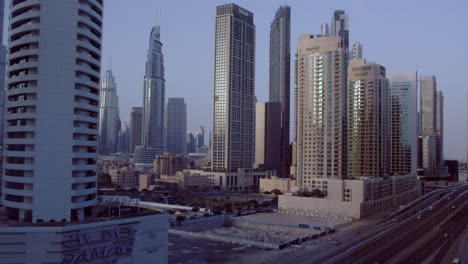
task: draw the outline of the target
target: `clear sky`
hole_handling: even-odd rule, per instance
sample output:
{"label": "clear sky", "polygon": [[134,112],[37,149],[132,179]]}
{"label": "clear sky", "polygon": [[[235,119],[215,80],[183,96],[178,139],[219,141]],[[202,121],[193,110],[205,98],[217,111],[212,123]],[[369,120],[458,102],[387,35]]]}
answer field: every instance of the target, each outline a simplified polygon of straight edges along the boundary
{"label": "clear sky", "polygon": [[[293,62],[298,35],[304,33],[319,34],[321,21],[329,23],[334,9],[344,9],[349,15],[350,46],[356,41],[362,42],[364,58],[371,62],[376,62],[386,67],[388,73],[418,70],[419,75],[436,75],[439,88],[445,94],[445,158],[466,158],[467,112],[468,56],[466,50],[468,46],[468,0],[429,0],[425,1],[403,0],[384,1],[368,0],[322,1],[301,0],[289,1],[243,0],[234,2],[253,13],[256,27],[256,72],[255,89],[258,102],[268,101],[268,80],[269,28],[275,12],[280,4],[289,4],[292,13],[291,32],[291,49]],[[156,9],[161,9],[161,36],[165,63],[166,97],[184,97],[188,107],[188,130],[195,133],[200,125],[204,126],[207,134],[211,127],[211,119],[214,33],[214,21],[216,6],[230,2],[209,0],[197,1],[107,0],[105,0],[102,67],[103,75],[110,62],[117,82],[121,120],[129,121],[130,106],[142,106],[143,81],[146,56],[150,31],[156,20]],[[291,113],[293,115],[294,73],[291,63]]]}

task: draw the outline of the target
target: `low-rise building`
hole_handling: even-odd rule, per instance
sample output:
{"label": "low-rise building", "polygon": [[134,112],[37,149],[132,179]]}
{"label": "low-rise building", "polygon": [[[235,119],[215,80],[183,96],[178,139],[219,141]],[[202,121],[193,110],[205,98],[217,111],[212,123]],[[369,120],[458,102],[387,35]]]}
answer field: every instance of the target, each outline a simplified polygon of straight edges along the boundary
{"label": "low-rise building", "polygon": [[130,166],[124,167],[117,169],[110,169],[109,173],[111,177],[112,184],[118,185],[119,186],[123,188],[126,188],[139,187],[139,175],[145,171],[136,167],[132,165]]}
{"label": "low-rise building", "polygon": [[153,163],[153,172],[157,175],[175,175],[177,171],[181,171],[188,168],[188,162],[184,155],[179,154],[177,155],[170,153],[167,152],[162,155],[156,156]]}
{"label": "low-rise building", "polygon": [[276,170],[244,169],[242,168],[235,172],[221,172],[206,170],[184,170],[184,174],[186,174],[189,176],[205,176],[207,177],[206,181],[209,188],[216,188],[225,191],[240,191],[247,190],[250,186],[259,186],[259,179],[264,178],[270,178],[276,176]]}
{"label": "low-rise building", "polygon": [[99,156],[98,161],[98,169],[100,173],[109,173],[110,170],[114,169],[118,169],[132,165],[132,162],[129,156]]}
{"label": "low-rise building", "polygon": [[324,196],[324,198],[308,197],[303,197],[287,195],[283,195],[279,196],[279,210],[300,210],[312,212],[319,211],[326,214],[344,217],[351,217],[357,219],[376,214],[387,210],[394,206],[405,204],[418,197],[418,192],[416,176],[410,175],[400,175],[387,177],[354,179],[350,180],[342,179],[316,179],[315,184]]}
{"label": "low-rise building", "polygon": [[283,178],[274,177],[270,178],[260,178],[259,181],[259,188],[260,192],[270,192],[275,189],[279,190],[284,193],[292,191],[292,188],[296,187],[296,181],[292,179],[287,178]]}

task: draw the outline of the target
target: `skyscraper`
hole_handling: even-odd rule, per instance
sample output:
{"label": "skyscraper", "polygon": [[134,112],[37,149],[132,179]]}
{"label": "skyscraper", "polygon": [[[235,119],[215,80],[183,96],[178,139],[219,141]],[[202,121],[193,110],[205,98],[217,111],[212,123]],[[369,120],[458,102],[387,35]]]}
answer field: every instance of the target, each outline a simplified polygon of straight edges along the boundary
{"label": "skyscraper", "polygon": [[266,103],[256,103],[256,107],[255,152],[255,159],[254,168],[265,168],[275,170],[278,176],[281,168],[281,145],[277,143],[281,141],[281,102],[268,102]]}
{"label": "skyscraper", "polygon": [[328,23],[324,22],[322,22],[321,27],[321,35],[326,36],[330,35],[329,34],[329,27]]}
{"label": "skyscraper", "polygon": [[83,220],[85,216],[96,203],[98,113],[101,58],[102,17],[103,7],[99,3],[91,5],[88,1],[37,0],[39,1],[11,1],[10,6],[8,73],[7,88],[8,92],[5,142],[2,204],[6,206],[9,216],[14,219],[36,222]]}
{"label": "skyscraper", "polygon": [[347,120],[348,150],[348,176],[354,178],[363,177],[382,177],[388,175],[388,79],[386,79],[386,72],[385,67],[374,63],[368,63],[363,59],[350,60],[348,66],[348,116]]}
{"label": "skyscraper", "polygon": [[351,50],[350,58],[351,60],[356,59],[362,59],[363,57],[362,45],[361,43],[356,41],[353,45],[353,46]]}
{"label": "skyscraper", "polygon": [[187,155],[187,107],[184,101],[184,98],[168,98],[168,103],[166,104],[165,125],[166,151],[175,154],[180,154]]}
{"label": "skyscraper", "polygon": [[[429,167],[424,167],[424,177],[436,177],[439,169],[438,166],[437,158],[439,155],[437,147],[436,128],[437,122],[436,118],[437,100],[437,93],[436,76],[421,76],[420,91],[420,105],[421,127],[421,136],[428,136],[432,139],[426,139],[429,137],[423,137],[425,144],[422,151],[426,151],[434,149],[434,155],[430,155],[426,153],[422,153],[424,157],[430,157],[434,156],[434,163]],[[429,164],[428,162],[423,162],[423,166]],[[434,146],[425,146],[428,144],[434,144]]]}
{"label": "skyscraper", "polygon": [[421,119],[421,135],[435,135],[436,129],[436,92],[437,88],[436,83],[436,76],[421,76],[421,81],[420,90],[421,88],[420,97],[420,105],[421,111],[420,109]]}
{"label": "skyscraper", "polygon": [[195,153],[196,151],[196,141],[194,136],[190,131],[187,135],[187,152],[190,153]]}
{"label": "skyscraper", "polygon": [[99,126],[98,149],[99,153],[104,155],[115,152],[117,151],[118,143],[118,137],[121,127],[119,115],[118,100],[116,85],[112,71],[108,70],[102,80],[100,96],[99,115]]}
{"label": "skyscraper", "polygon": [[435,117],[436,121],[436,127],[435,131],[436,141],[436,164],[438,171],[440,177],[442,173],[441,169],[445,166],[443,148],[444,150],[443,146],[444,138],[443,140],[444,132],[443,134],[444,122],[444,99],[443,92],[439,90],[437,91],[436,92],[436,113]]}
{"label": "skyscraper", "polygon": [[296,131],[295,135],[297,164],[296,170],[298,185],[305,189],[320,188],[314,184],[316,179],[339,179],[346,178],[347,168],[346,160],[347,154],[346,114],[347,51],[343,48],[341,38],[332,36],[315,38],[308,34],[300,35],[296,53],[295,69],[296,73],[295,79],[296,89],[295,113]]}
{"label": "skyscraper", "polygon": [[281,134],[279,140],[272,144],[280,144],[280,169],[276,171],[278,176],[283,177],[289,176],[290,159],[291,155],[289,135],[290,133],[290,34],[291,12],[289,6],[281,6],[276,12],[275,16],[270,26],[270,68],[269,91],[269,102],[281,102],[281,108],[280,118],[281,122]]}
{"label": "skyscraper", "polygon": [[419,115],[417,109],[417,72],[404,72],[387,75],[390,82],[389,99],[389,174],[409,174],[416,175],[417,171],[418,153],[418,126]]}
{"label": "skyscraper", "polygon": [[198,131],[198,132],[196,136],[196,146],[199,148],[205,145],[204,142],[205,135],[205,131],[203,127],[204,126],[201,126]]}
{"label": "skyscraper", "polygon": [[212,169],[216,171],[235,171],[239,168],[251,168],[254,160],[254,108],[255,92],[254,85],[255,63],[255,27],[252,13],[234,4],[227,4],[216,7],[215,30],[214,84],[213,109],[213,130]]}
{"label": "skyscraper", "polygon": [[0,146],[3,146],[4,138],[4,130],[5,100],[6,102],[5,93],[5,88],[6,68],[6,62],[7,50],[5,45],[3,45],[3,32],[4,10],[5,5],[4,0],[0,0],[0,88],[1,86],[0,93]]}
{"label": "skyscraper", "polygon": [[156,24],[152,29],[150,34],[144,81],[143,100],[142,133],[142,145],[135,148],[135,165],[142,166],[152,167],[154,156],[164,153],[164,123],[165,89],[164,68],[162,48],[162,43],[160,40],[160,21],[158,20]]}
{"label": "skyscraper", "polygon": [[334,36],[338,36],[342,38],[342,44],[344,49],[349,50],[349,44],[348,15],[344,13],[346,12],[343,10],[335,10],[332,17],[331,26],[331,35]]}
{"label": "skyscraper", "polygon": [[130,119],[130,153],[134,153],[136,145],[137,146],[141,146],[142,126],[142,107],[133,107],[131,108]]}

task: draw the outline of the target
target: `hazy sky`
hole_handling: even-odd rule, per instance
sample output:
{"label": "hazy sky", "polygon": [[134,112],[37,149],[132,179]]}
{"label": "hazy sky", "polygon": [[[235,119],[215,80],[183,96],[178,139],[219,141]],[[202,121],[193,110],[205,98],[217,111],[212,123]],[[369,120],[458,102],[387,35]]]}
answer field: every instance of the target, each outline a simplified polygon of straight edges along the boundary
{"label": "hazy sky", "polygon": [[[255,91],[259,102],[268,101],[268,80],[269,28],[275,12],[280,4],[287,4],[291,6],[292,18],[291,47],[293,63],[298,35],[302,33],[319,33],[321,21],[329,23],[334,9],[344,9],[349,15],[350,46],[356,41],[362,42],[364,59],[379,63],[387,68],[387,73],[418,70],[419,75],[436,75],[439,88],[445,94],[445,158],[464,158],[466,153],[467,121],[466,97],[468,80],[467,64],[468,24],[467,19],[468,1],[426,1],[400,0],[386,1],[364,0],[326,1],[269,1],[252,0],[234,2],[253,13],[256,27],[256,70]],[[184,97],[188,107],[188,130],[195,133],[202,124],[208,132],[211,128],[212,81],[213,73],[214,20],[216,6],[230,2],[209,0],[197,1],[105,0],[102,67],[103,74],[112,60],[112,70],[117,81],[121,120],[129,121],[130,106],[142,106],[143,77],[150,30],[155,23],[156,9],[161,9],[161,35],[165,63],[166,97]],[[291,94],[294,94],[294,71],[291,63]],[[291,115],[295,113],[293,99],[291,95]]]}

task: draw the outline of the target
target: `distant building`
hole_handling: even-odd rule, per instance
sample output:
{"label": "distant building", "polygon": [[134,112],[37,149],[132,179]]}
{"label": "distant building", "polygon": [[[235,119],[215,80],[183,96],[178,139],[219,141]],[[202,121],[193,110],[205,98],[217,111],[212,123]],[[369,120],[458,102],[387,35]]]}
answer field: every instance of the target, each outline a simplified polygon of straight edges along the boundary
{"label": "distant building", "polygon": [[167,153],[167,152],[163,154],[155,157],[153,167],[153,172],[157,175],[175,175],[177,171],[181,171],[188,168],[188,162],[184,155],[178,154],[178,155],[171,153]]}
{"label": "distant building", "polygon": [[244,169],[239,169],[235,172],[219,172],[203,170],[184,170],[184,174],[191,175],[199,175],[207,177],[206,181],[209,188],[216,189],[224,191],[239,191],[248,190],[252,186],[259,186],[259,179],[264,178],[268,178],[272,177],[276,175],[274,170],[266,170]]}
{"label": "distant building", "polygon": [[358,59],[362,59],[363,57],[363,51],[362,44],[361,43],[356,41],[353,45],[352,50],[351,48],[350,60]]}
{"label": "distant building", "polygon": [[348,15],[347,13],[346,15],[344,10],[335,10],[332,17],[331,24],[331,36],[337,36],[341,37],[342,41],[342,48],[346,50],[347,52],[349,49],[349,34]]}
{"label": "distant building", "polygon": [[119,129],[118,145],[117,152],[122,152],[129,153],[129,149],[130,135],[130,128],[127,122],[123,122],[120,131]]}
{"label": "distant building", "polygon": [[444,97],[442,91],[438,90],[436,93],[436,107],[435,111],[436,127],[435,131],[436,143],[436,159],[437,173],[439,177],[443,177],[447,176],[446,172],[447,168],[445,167],[444,156],[443,157],[444,149],[443,147],[444,143]]}
{"label": "distant building", "polygon": [[164,123],[165,89],[164,66],[161,37],[160,36],[160,21],[157,21],[156,25],[152,28],[149,39],[149,46],[147,56],[145,75],[144,80],[143,103],[142,128],[142,138],[141,146],[136,146],[135,151],[135,165],[143,167],[151,167],[155,156],[164,153]]}
{"label": "distant building", "polygon": [[130,119],[130,153],[134,154],[135,150],[135,147],[141,145],[142,123],[142,108],[140,107],[133,107],[131,108]]}
{"label": "distant building", "polygon": [[165,120],[165,139],[166,151],[172,153],[177,154],[181,154],[186,155],[187,153],[187,108],[183,98],[169,98],[166,105]]}
{"label": "distant building", "polygon": [[187,135],[187,152],[190,153],[195,153],[196,151],[196,142],[195,138],[191,132],[190,131]]}
{"label": "distant building", "polygon": [[436,177],[436,139],[434,135],[422,135],[418,137],[418,175],[420,179]]}
{"label": "distant building", "polygon": [[452,181],[457,181],[459,176],[459,164],[458,160],[445,160],[444,162],[444,166],[447,167],[449,180]]}
{"label": "distant building", "polygon": [[123,188],[131,188],[135,187],[138,188],[139,184],[139,176],[141,172],[141,171],[137,170],[133,165],[129,166],[128,166],[117,169],[113,169],[109,170],[109,173],[111,177],[111,181],[113,185],[114,184]]}
{"label": "distant building", "polygon": [[98,148],[99,154],[104,155],[111,153],[117,152],[118,148],[118,139],[121,126],[119,115],[117,88],[114,77],[111,70],[107,70],[105,75],[102,80],[100,92],[99,119],[99,127]]}
{"label": "distant building", "polygon": [[268,169],[276,171],[276,175],[280,175],[281,163],[281,135],[282,131],[281,122],[281,102],[268,102],[266,103],[256,103],[256,107],[255,146],[255,159],[254,168]]}
{"label": "distant building", "polygon": [[101,173],[108,173],[111,171],[109,170],[117,169],[117,170],[131,165],[132,163],[129,157],[127,156],[99,156],[97,163],[98,163],[98,172]]}
{"label": "distant building", "polygon": [[368,177],[383,177],[388,175],[388,81],[385,67],[374,63],[368,63],[363,59],[349,60],[348,69],[347,121],[347,126],[348,162],[347,166],[348,170],[347,176],[351,178]]}
{"label": "distant building", "polygon": [[326,36],[330,35],[329,34],[329,27],[328,23],[324,22],[322,22],[321,25],[321,35]]}
{"label": "distant building", "polygon": [[205,131],[203,127],[204,126],[201,126],[198,131],[198,132],[196,136],[196,147],[199,148],[205,145],[204,143],[206,142],[204,142],[205,136]]}
{"label": "distant building", "polygon": [[254,123],[255,115],[254,111],[255,89],[254,81],[255,71],[255,26],[253,22],[254,14],[234,4],[217,5],[215,18],[214,71],[213,104],[213,122],[212,171],[222,171],[235,172],[240,168],[252,168],[254,161]]}

